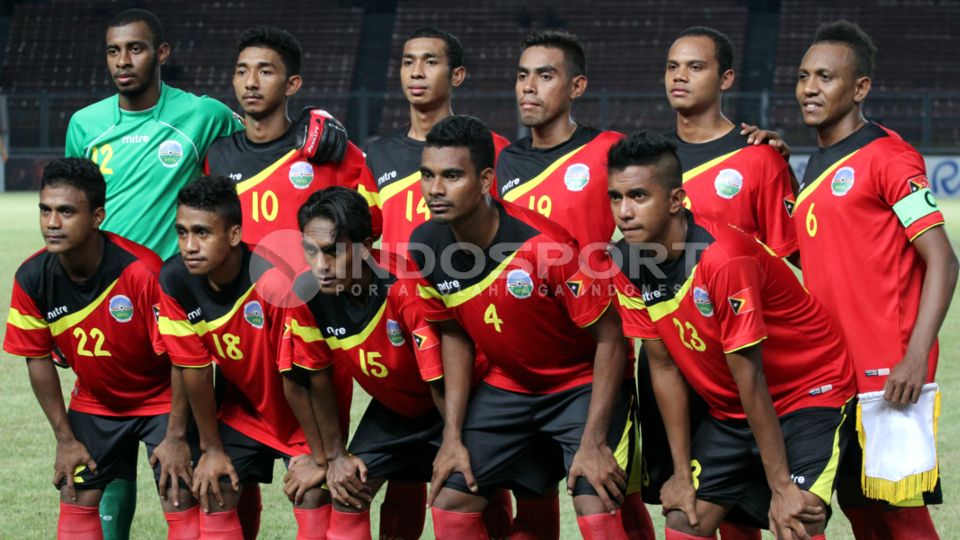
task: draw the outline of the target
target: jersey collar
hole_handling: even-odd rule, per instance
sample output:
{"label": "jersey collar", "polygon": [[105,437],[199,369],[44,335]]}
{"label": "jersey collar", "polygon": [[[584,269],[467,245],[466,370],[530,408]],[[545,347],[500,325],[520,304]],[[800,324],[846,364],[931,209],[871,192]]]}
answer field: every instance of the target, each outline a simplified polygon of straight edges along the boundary
{"label": "jersey collar", "polygon": [[[159,97],[157,103],[150,111],[154,121],[159,121],[161,112],[167,96],[169,87],[165,83],[161,82],[160,96]],[[113,98],[114,102],[113,111],[113,125],[116,125],[120,123],[122,118],[122,113],[119,104],[119,94],[114,94]]]}

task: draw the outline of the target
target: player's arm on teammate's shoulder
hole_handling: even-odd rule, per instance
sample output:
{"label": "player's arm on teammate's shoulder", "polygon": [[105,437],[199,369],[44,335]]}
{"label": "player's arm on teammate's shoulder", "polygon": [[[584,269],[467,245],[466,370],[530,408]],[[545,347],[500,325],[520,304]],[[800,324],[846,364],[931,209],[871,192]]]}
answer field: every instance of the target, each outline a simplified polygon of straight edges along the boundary
{"label": "player's arm on teammate's shoulder", "polygon": [[740,134],[747,137],[747,143],[754,145],[767,144],[776,150],[784,159],[789,160],[791,153],[791,149],[787,143],[783,140],[778,131],[762,129],[755,125],[750,125],[746,123],[740,123],[741,130]]}
{"label": "player's arm on teammate's shoulder", "polygon": [[456,471],[463,475],[467,485],[472,492],[477,493],[478,487],[470,466],[469,454],[462,441],[462,428],[466,413],[470,394],[474,364],[475,343],[455,319],[449,319],[435,323],[440,333],[444,390],[443,411],[444,423],[442,443],[434,462],[428,503],[432,505],[447,478]]}
{"label": "player's arm on teammate's shoulder", "polygon": [[63,484],[67,489],[67,495],[73,501],[78,500],[74,486],[74,475],[78,467],[84,466],[92,472],[96,472],[97,466],[84,445],[76,439],[67,415],[58,374],[50,356],[39,358],[26,358],[30,383],[38,402],[53,430],[56,440],[56,454],[54,468],[53,483],[59,490]]}
{"label": "player's arm on teammate's shoulder", "polygon": [[935,226],[915,238],[913,243],[924,262],[925,268],[918,315],[903,358],[892,370],[885,385],[885,399],[899,404],[917,403],[920,392],[928,377],[928,357],[944,320],[956,287],[960,265],[943,226]]}
{"label": "player's arm on teammate's shoulder", "polygon": [[696,498],[691,467],[691,439],[689,409],[689,391],[685,379],[661,339],[646,339],[642,346],[647,356],[653,389],[667,435],[675,473],[662,486],[660,495],[664,514],[677,510],[685,514],[691,527],[697,529],[699,525],[699,518],[696,512]]}

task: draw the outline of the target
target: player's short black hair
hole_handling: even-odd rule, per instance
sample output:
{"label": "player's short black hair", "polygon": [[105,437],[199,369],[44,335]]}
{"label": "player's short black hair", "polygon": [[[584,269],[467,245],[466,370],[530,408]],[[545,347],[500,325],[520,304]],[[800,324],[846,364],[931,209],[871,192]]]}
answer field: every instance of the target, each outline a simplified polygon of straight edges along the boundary
{"label": "player's short black hair", "polygon": [[548,30],[534,32],[526,36],[521,44],[521,52],[531,47],[539,46],[560,49],[564,54],[567,70],[571,77],[587,74],[587,68],[584,47],[579,38],[574,34],[564,31]]}
{"label": "player's short black hair", "polygon": [[91,211],[105,206],[106,184],[98,165],[85,158],[69,157],[54,159],[44,167],[41,179],[40,189],[60,185],[67,185],[83,192],[87,198]]}
{"label": "player's short black hair", "polygon": [[177,196],[177,206],[184,206],[214,213],[222,217],[228,226],[242,225],[242,214],[241,205],[234,181],[225,176],[203,176],[197,178],[180,189]]}
{"label": "player's short black hair", "polygon": [[863,76],[872,77],[875,65],[875,57],[877,49],[869,35],[857,24],[844,20],[840,20],[822,24],[818,29],[813,40],[813,44],[825,42],[845,44],[853,51],[856,61],[855,71],[857,76]]}
{"label": "player's short black hair", "polygon": [[298,212],[298,222],[301,233],[308,223],[314,219],[325,219],[333,223],[336,239],[345,236],[352,242],[361,242],[373,236],[371,214],[367,202],[359,193],[354,190],[340,186],[334,186],[314,192],[300,208]]}
{"label": "player's short black hair", "polygon": [[675,39],[675,41],[685,37],[706,37],[712,40],[715,46],[715,55],[719,68],[719,73],[722,74],[728,70],[733,69],[733,46],[731,41],[727,35],[716,29],[703,26],[692,26],[680,32]]}
{"label": "player's short black hair", "polygon": [[118,27],[139,22],[146,24],[149,28],[153,37],[153,44],[154,48],[158,48],[165,40],[163,27],[158,17],[148,10],[137,8],[125,10],[113,17],[108,24],[108,28]]}
{"label": "player's short black hair", "polygon": [[280,56],[284,64],[287,77],[300,74],[302,58],[302,50],[300,45],[293,35],[286,31],[275,27],[260,26],[245,30],[238,39],[238,54],[248,47],[261,47],[273,50]]}
{"label": "player's short black hair", "polygon": [[443,41],[448,63],[451,70],[464,65],[464,50],[461,42],[456,36],[450,33],[432,26],[425,26],[417,29],[408,37],[406,41],[419,38],[435,38]]}
{"label": "player's short black hair", "polygon": [[476,117],[465,115],[455,115],[445,118],[433,126],[426,136],[426,147],[465,147],[469,149],[471,161],[478,173],[487,168],[493,168],[495,161],[495,148],[491,132],[485,123]]}
{"label": "player's short black hair", "polygon": [[664,137],[648,131],[639,131],[629,135],[610,148],[608,152],[608,169],[612,171],[619,171],[631,166],[637,165],[642,166],[655,165],[658,171],[657,180],[665,188],[669,190],[682,187],[682,172],[680,162],[676,152],[676,145]]}

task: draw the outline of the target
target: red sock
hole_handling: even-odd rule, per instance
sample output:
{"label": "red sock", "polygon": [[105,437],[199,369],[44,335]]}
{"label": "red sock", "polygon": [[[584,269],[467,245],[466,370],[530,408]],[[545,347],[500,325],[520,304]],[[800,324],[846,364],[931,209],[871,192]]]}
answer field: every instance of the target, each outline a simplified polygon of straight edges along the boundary
{"label": "red sock", "polygon": [[920,507],[905,508],[882,513],[882,520],[889,530],[892,538],[899,540],[939,540],[939,536],[934,525],[928,509],[925,505]]}
{"label": "red sock", "polygon": [[343,512],[333,509],[330,520],[330,526],[327,532],[326,540],[371,540],[371,531],[369,511],[356,513],[350,512]]}
{"label": "red sock", "polygon": [[379,533],[380,537],[411,539],[419,539],[423,532],[425,521],[427,492],[426,483],[393,482],[388,482],[384,500],[380,507],[380,518]]}
{"label": "red sock", "polygon": [[199,521],[200,535],[201,540],[238,540],[243,538],[243,533],[236,509],[227,511],[212,513],[201,512]]}
{"label": "red sock", "polygon": [[186,510],[175,512],[165,512],[164,515],[168,525],[168,540],[196,540],[200,538],[199,522],[200,506],[195,506]]}
{"label": "red sock", "polygon": [[559,511],[559,497],[555,495],[551,497],[528,499],[517,499],[517,512],[510,540],[555,540],[560,538]]}
{"label": "red sock", "polygon": [[298,530],[296,540],[326,540],[330,522],[332,504],[328,504],[315,508],[300,508],[294,507],[293,512],[298,526]]}
{"label": "red sock", "polygon": [[577,521],[583,540],[628,540],[622,524],[621,512],[619,510],[614,514],[603,513],[584,516],[578,516]]}
{"label": "red sock", "polygon": [[756,528],[724,521],[720,524],[719,531],[721,540],[762,540],[761,531]]}
{"label": "red sock", "polygon": [[692,540],[715,539],[717,535],[705,536],[697,536],[688,534],[674,530],[668,527],[665,527],[665,540]]}
{"label": "red sock", "polygon": [[57,540],[102,540],[103,536],[98,506],[80,506],[70,504],[60,501],[60,513],[57,528]]}
{"label": "red sock", "polygon": [[621,507],[621,513],[624,529],[629,540],[656,540],[656,536],[653,528],[652,520],[639,492],[627,494]]}
{"label": "red sock", "polygon": [[893,540],[882,519],[876,519],[882,512],[882,506],[878,504],[852,508],[845,508],[841,507],[843,512],[849,521],[856,540]]}
{"label": "red sock", "polygon": [[245,485],[238,504],[237,513],[243,532],[243,536],[244,540],[256,540],[259,532],[262,507],[262,501],[260,488],[260,484]]}
{"label": "red sock", "polygon": [[811,537],[811,540],[826,540],[826,537],[825,532],[824,534],[816,535]]}
{"label": "red sock", "polygon": [[432,510],[435,538],[439,540],[485,540],[489,539],[482,517],[482,512],[462,512],[448,511],[433,507]]}
{"label": "red sock", "polygon": [[494,492],[482,514],[484,524],[485,524],[488,534],[492,538],[506,538],[510,537],[513,526],[513,517],[512,498],[510,492],[505,489],[499,489]]}

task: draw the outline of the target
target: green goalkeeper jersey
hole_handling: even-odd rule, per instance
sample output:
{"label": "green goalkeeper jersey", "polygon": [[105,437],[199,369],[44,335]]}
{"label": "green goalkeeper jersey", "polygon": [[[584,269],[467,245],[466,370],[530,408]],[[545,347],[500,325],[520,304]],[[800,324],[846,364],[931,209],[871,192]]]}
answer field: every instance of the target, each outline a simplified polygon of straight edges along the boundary
{"label": "green goalkeeper jersey", "polygon": [[192,179],[202,174],[202,164],[208,148],[214,140],[244,129],[241,121],[226,105],[215,99],[186,92],[163,84],[158,104],[149,110],[131,112],[120,110],[117,94],[82,109],[72,116],[67,133],[65,154],[69,157],[86,157],[98,164],[106,182],[106,218],[102,228],[149,247],[165,259],[178,252],[174,226],[176,196],[180,188]]}

